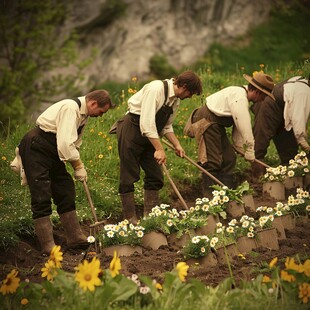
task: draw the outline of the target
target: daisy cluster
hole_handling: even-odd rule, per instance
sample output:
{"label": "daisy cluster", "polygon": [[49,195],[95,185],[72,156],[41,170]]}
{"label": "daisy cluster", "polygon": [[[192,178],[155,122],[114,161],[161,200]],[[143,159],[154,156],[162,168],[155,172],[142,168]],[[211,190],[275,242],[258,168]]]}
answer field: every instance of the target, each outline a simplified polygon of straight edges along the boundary
{"label": "daisy cluster", "polygon": [[302,188],[297,188],[296,193],[296,195],[291,195],[288,197],[288,201],[287,203],[288,205],[296,215],[306,215],[310,213],[310,201],[309,192],[305,190]]}
{"label": "daisy cluster", "polygon": [[228,234],[232,234],[236,237],[235,238],[243,236],[246,236],[250,238],[254,238],[254,234],[256,225],[254,218],[246,215],[244,215],[239,219],[241,220],[233,219],[229,222],[227,227],[225,229]]}
{"label": "daisy cluster", "polygon": [[102,231],[98,234],[99,242],[105,247],[113,245],[125,244],[130,245],[138,245],[141,243],[141,239],[144,235],[144,227],[139,225],[134,225],[127,220],[123,220],[117,224],[109,224],[105,225]]}
{"label": "daisy cluster", "polygon": [[180,216],[180,214],[174,207],[172,210],[168,204],[161,204],[158,206],[153,207],[151,211],[148,216],[143,218],[141,221],[140,225],[144,227],[146,233],[153,231],[159,231],[168,234],[176,230],[176,225]]}
{"label": "daisy cluster", "polygon": [[287,170],[287,176],[290,177],[299,176],[303,176],[309,173],[308,159],[307,154],[303,151],[299,152],[294,158],[289,161],[289,164]]}
{"label": "daisy cluster", "polygon": [[269,182],[273,182],[278,181],[283,182],[287,175],[287,167],[285,166],[279,165],[279,166],[274,168],[272,167],[266,168],[266,172],[260,179],[260,181],[264,183]]}
{"label": "daisy cluster", "polygon": [[197,258],[205,256],[210,252],[211,248],[215,248],[219,240],[219,238],[215,236],[213,237],[209,237],[206,235],[202,235],[198,236],[194,236],[189,243],[186,244],[182,251],[183,254],[185,258]]}

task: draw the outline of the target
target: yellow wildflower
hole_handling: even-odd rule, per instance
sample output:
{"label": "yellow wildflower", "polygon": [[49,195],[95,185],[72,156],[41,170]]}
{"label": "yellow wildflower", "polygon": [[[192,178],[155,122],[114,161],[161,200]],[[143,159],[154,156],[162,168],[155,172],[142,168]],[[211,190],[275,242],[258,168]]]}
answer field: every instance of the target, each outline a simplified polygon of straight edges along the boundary
{"label": "yellow wildflower", "polygon": [[121,265],[120,260],[116,251],[114,251],[114,256],[111,262],[110,263],[110,271],[111,275],[113,278],[118,275],[121,268]]}
{"label": "yellow wildflower", "polygon": [[303,272],[303,266],[295,263],[295,262],[294,258],[291,258],[287,257],[286,260],[285,265],[286,269],[290,270],[294,270],[300,273],[301,272]]}
{"label": "yellow wildflower", "polygon": [[295,279],[294,275],[289,274],[287,271],[283,270],[281,270],[281,279],[288,282],[294,282],[296,281],[296,277]]}
{"label": "yellow wildflower", "polygon": [[265,275],[264,274],[262,281],[264,283],[266,283],[271,282],[271,278],[269,276]]}
{"label": "yellow wildflower", "polygon": [[306,276],[310,277],[310,259],[308,259],[304,262],[303,267],[303,272],[304,272]]}
{"label": "yellow wildflower", "polygon": [[5,161],[6,161],[7,158],[4,156],[2,156],[2,160]]}
{"label": "yellow wildflower", "polygon": [[100,159],[104,158],[103,157],[103,154],[99,154],[98,157]]}
{"label": "yellow wildflower", "polygon": [[100,266],[100,262],[95,256],[90,263],[86,260],[85,260],[81,263],[75,268],[77,272],[76,271],[75,278],[77,282],[79,282],[80,287],[85,291],[88,289],[88,290],[93,291],[95,290],[95,286],[98,286],[102,284],[101,280],[99,279],[99,275],[101,272]]}
{"label": "yellow wildflower", "polygon": [[110,146],[112,145],[108,146],[108,150],[112,150],[112,146]]}
{"label": "yellow wildflower", "polygon": [[61,263],[63,260],[63,253],[61,251],[61,247],[59,245],[55,245],[52,249],[51,253],[50,254],[50,260],[54,261],[56,269],[57,268],[61,268]]}
{"label": "yellow wildflower", "polygon": [[276,257],[274,258],[273,258],[269,264],[269,268],[273,268],[276,264],[278,260],[278,258]]}
{"label": "yellow wildflower", "polygon": [[301,285],[299,285],[299,298],[303,300],[301,301],[305,304],[308,303],[310,296],[310,285],[308,283],[304,283]]}
{"label": "yellow wildflower", "polygon": [[6,295],[8,293],[15,293],[17,289],[19,286],[20,279],[17,277],[18,271],[17,272],[14,268],[1,283],[0,292],[4,295]]}
{"label": "yellow wildflower", "polygon": [[49,260],[45,263],[45,267],[41,268],[42,275],[41,276],[42,278],[46,277],[48,281],[50,281],[54,279],[54,278],[57,274],[57,270],[56,265],[54,260]]}
{"label": "yellow wildflower", "polygon": [[186,275],[187,277],[187,272],[189,268],[189,266],[184,262],[179,262],[176,267],[176,269],[178,273],[178,275],[181,281],[184,282],[185,280]]}
{"label": "yellow wildflower", "polygon": [[158,290],[162,290],[163,288],[161,284],[157,282],[155,285],[156,289]]}
{"label": "yellow wildflower", "polygon": [[27,305],[29,302],[27,298],[23,298],[21,301],[21,305]]}

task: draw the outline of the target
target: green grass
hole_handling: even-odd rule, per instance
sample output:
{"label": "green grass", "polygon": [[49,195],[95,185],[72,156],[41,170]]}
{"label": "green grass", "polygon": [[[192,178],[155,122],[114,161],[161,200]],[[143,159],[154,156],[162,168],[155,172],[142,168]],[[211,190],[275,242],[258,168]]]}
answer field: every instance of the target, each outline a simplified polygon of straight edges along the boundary
{"label": "green grass", "polygon": [[[114,102],[118,104],[115,109],[110,111],[101,118],[90,120],[85,130],[83,141],[80,151],[82,159],[88,172],[88,184],[98,218],[106,218],[117,219],[121,214],[121,207],[118,192],[119,170],[119,161],[117,149],[117,140],[115,135],[109,135],[108,131],[113,123],[124,115],[127,109],[127,100],[130,95],[128,89],[138,89],[142,86],[136,81],[131,81],[122,90],[113,94]],[[0,167],[0,207],[2,215],[0,219],[0,246],[6,248],[16,242],[20,235],[33,233],[31,221],[30,198],[28,188],[20,185],[19,177],[11,171],[9,165],[15,156],[14,149],[24,134],[31,128],[34,124],[23,124],[18,127],[5,138],[1,140]],[[171,149],[166,146],[166,151],[168,159],[167,166],[171,176],[181,193],[190,186],[194,190],[199,187],[200,177],[200,171],[187,160],[177,157]],[[174,124],[174,130],[186,152],[187,156],[196,161],[197,157],[197,149],[195,140],[183,135],[183,128],[192,110],[197,107],[201,106],[201,97],[196,97],[182,101],[179,111]],[[216,91],[220,88],[232,85],[242,85],[245,81],[241,74],[237,75],[211,73],[206,70],[197,71],[203,81],[205,96]],[[76,201],[78,213],[81,220],[92,219],[92,214],[81,182],[76,182]],[[160,194],[162,202],[170,204],[173,190],[167,178],[164,187]],[[135,192],[137,203],[142,205],[143,195],[143,172],[141,172],[141,180],[135,185]],[[237,174],[242,176],[245,170],[249,168],[249,163],[239,156],[235,170]],[[267,163],[275,164],[279,161],[272,144],[268,151]],[[58,222],[58,218],[54,205],[53,219]],[[68,166],[68,170],[72,172],[72,168]]]}

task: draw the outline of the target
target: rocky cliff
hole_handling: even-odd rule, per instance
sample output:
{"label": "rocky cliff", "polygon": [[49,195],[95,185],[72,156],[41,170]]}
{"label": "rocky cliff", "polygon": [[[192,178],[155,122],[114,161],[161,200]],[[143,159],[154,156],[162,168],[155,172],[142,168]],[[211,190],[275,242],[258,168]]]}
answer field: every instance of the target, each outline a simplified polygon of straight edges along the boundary
{"label": "rocky cliff", "polygon": [[[76,0],[75,4],[72,9],[72,14],[68,18],[68,27],[78,29],[82,35],[80,51],[82,56],[90,55],[93,48],[97,50],[96,57],[86,71],[85,83],[92,81],[96,83],[111,80],[119,82],[127,81],[133,76],[137,76],[142,79],[150,76],[149,61],[153,55],[165,55],[169,63],[177,69],[189,66],[206,53],[210,45],[214,42],[224,43],[244,34],[251,28],[266,20],[269,14],[272,3],[270,0],[258,0],[254,1],[244,0],[95,0]],[[117,14],[118,10],[122,10],[122,14]]]}

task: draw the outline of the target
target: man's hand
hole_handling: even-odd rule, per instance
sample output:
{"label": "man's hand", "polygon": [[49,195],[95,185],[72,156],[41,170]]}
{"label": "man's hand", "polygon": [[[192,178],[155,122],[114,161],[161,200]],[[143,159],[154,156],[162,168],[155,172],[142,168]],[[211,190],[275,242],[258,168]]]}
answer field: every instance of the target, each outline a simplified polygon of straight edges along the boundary
{"label": "man's hand", "polygon": [[174,146],[175,150],[176,155],[183,158],[185,154],[185,152],[181,145],[176,146],[175,147]]}
{"label": "man's hand", "polygon": [[159,163],[158,164],[162,165],[160,164],[166,164],[166,160],[167,160],[165,152],[163,149],[159,149],[161,150],[157,150],[154,152],[154,156],[155,160]]}
{"label": "man's hand", "polygon": [[303,150],[307,153],[309,153],[310,149],[310,147],[307,141],[303,138],[299,141],[299,143]]}
{"label": "man's hand", "polygon": [[80,159],[75,161],[70,162],[74,170],[74,178],[79,181],[82,182],[87,181],[87,173],[84,167],[84,165]]}
{"label": "man's hand", "polygon": [[255,155],[254,150],[250,149],[247,149],[244,154],[244,158],[249,161],[252,162],[255,160]]}
{"label": "man's hand", "polygon": [[84,166],[80,168],[79,168],[74,171],[74,175],[75,179],[81,182],[87,181],[87,173],[84,167]]}

